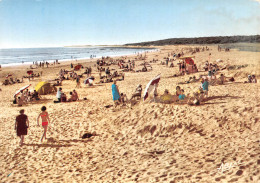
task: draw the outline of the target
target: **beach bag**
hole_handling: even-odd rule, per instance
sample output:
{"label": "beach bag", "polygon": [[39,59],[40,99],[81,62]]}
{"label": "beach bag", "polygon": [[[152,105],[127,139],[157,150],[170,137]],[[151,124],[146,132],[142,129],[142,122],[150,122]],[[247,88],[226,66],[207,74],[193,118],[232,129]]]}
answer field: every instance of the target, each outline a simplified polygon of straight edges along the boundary
{"label": "beach bag", "polygon": [[235,80],[232,76],[229,80],[229,81],[234,82]]}

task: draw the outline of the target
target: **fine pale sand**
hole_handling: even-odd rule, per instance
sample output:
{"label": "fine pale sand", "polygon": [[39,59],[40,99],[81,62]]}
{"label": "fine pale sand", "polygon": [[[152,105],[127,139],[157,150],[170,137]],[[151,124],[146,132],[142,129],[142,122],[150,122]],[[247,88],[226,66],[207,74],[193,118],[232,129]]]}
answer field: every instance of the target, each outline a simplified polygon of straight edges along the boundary
{"label": "fine pale sand", "polygon": [[[106,108],[105,105],[112,105],[111,83],[105,84],[96,84],[92,87],[83,86],[77,90],[80,98],[79,102],[54,104],[55,94],[42,96],[42,100],[17,107],[12,104],[13,95],[16,90],[30,83],[26,78],[23,83],[6,86],[1,85],[0,116],[0,182],[142,182],[258,182],[260,175],[260,136],[259,109],[260,105],[259,94],[259,83],[245,83],[248,74],[255,74],[260,82],[260,53],[232,50],[228,52],[218,52],[216,46],[209,46],[210,51],[196,53],[196,62],[200,71],[211,52],[210,62],[220,59],[224,60],[220,65],[249,65],[245,68],[220,71],[227,76],[234,76],[236,81],[231,83],[209,87],[209,100],[202,105],[198,106],[141,102],[132,107]],[[169,53],[190,46],[163,46],[159,52],[148,53],[146,61],[159,58],[158,63],[152,63],[153,71],[144,73],[125,73],[125,80],[117,83],[121,92],[126,93],[129,98],[139,83],[143,85],[143,90],[149,80],[161,73],[161,79],[158,90],[160,96],[167,88],[173,95],[178,82],[182,82],[194,75],[198,77],[205,72],[177,77],[169,77],[178,72],[178,67],[170,68],[160,64]],[[23,146],[19,147],[19,139],[16,135],[14,128],[15,117],[20,109],[24,109],[30,120],[30,127]],[[44,104],[47,108],[51,121],[47,135],[48,140],[43,143],[39,143],[44,128],[36,126],[36,118]],[[40,80],[48,80],[56,78],[60,68],[70,69],[69,62],[53,67],[35,70],[35,73],[43,71],[43,77],[30,81],[32,85],[31,90]],[[16,78],[26,74],[27,66],[12,68],[2,68],[0,74],[2,81],[7,73],[12,73]],[[75,88],[77,82],[64,80],[62,89],[68,95],[71,90]],[[179,85],[184,89],[186,94],[191,93],[198,88],[199,82],[195,83]],[[96,132],[97,136],[82,140],[81,136],[87,132],[91,133]],[[222,173],[219,168],[228,165],[229,169]],[[93,66],[94,62],[90,63],[80,61],[85,67],[88,63]],[[92,74],[98,78],[96,67]],[[135,65],[139,65],[144,61],[137,61]],[[118,69],[118,65],[109,67]],[[130,56],[126,59],[132,58],[136,56]],[[82,100],[86,96],[88,100]]]}

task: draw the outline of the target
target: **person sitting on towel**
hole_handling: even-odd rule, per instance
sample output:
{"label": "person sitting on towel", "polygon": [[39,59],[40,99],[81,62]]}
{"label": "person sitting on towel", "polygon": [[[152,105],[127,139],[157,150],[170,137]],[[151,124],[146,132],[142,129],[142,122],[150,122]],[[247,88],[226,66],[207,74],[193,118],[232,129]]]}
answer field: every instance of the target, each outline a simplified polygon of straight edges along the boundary
{"label": "person sitting on towel", "polygon": [[139,84],[136,89],[134,94],[132,96],[130,100],[131,100],[136,97],[140,97],[141,99],[142,88],[142,86],[143,85]]}

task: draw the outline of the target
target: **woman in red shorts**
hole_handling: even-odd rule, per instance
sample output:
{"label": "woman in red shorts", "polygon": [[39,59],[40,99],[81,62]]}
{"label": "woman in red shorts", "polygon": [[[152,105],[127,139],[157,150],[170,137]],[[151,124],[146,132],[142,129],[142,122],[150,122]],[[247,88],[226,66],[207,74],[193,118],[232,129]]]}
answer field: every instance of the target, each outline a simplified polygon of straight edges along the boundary
{"label": "woman in red shorts", "polygon": [[48,125],[50,122],[49,116],[47,112],[46,113],[46,108],[44,105],[41,109],[42,112],[40,113],[37,119],[38,127],[39,125],[39,119],[41,116],[42,122],[42,127],[44,128],[44,132],[42,137],[41,139],[41,143],[44,137],[46,140],[46,134]]}

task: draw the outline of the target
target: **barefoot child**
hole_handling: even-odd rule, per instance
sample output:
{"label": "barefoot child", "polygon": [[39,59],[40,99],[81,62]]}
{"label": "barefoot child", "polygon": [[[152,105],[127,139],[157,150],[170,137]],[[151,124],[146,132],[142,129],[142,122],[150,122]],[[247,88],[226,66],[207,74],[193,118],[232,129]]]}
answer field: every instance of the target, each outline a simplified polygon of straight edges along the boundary
{"label": "barefoot child", "polygon": [[39,127],[39,119],[41,116],[42,120],[42,127],[44,128],[44,132],[42,138],[41,137],[41,141],[42,143],[44,137],[46,140],[46,135],[47,131],[48,123],[50,123],[50,121],[48,113],[46,112],[46,108],[44,105],[41,109],[42,112],[40,113],[37,119],[37,123]]}

